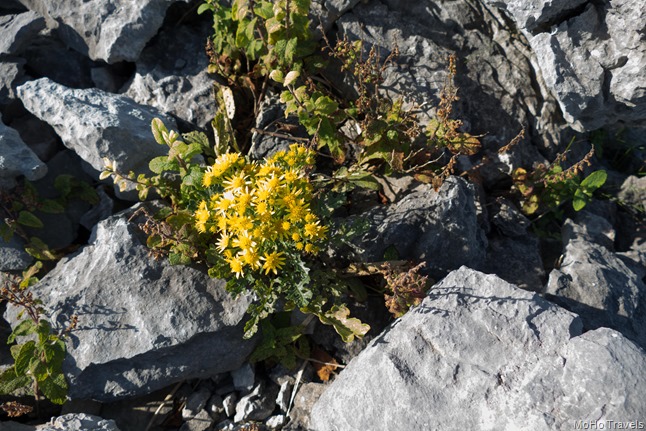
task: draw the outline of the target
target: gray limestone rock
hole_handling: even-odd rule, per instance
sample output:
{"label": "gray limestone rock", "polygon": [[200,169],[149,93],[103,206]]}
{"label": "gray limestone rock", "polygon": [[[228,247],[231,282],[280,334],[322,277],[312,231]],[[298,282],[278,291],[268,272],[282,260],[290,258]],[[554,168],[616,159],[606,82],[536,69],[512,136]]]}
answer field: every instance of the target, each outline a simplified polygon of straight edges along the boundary
{"label": "gray limestone rock", "polygon": [[15,88],[24,81],[24,72],[23,67],[26,62],[23,58],[17,57],[7,57],[0,62],[0,106],[10,103],[16,97]]}
{"label": "gray limestone rock", "polygon": [[605,2],[596,3],[586,2],[586,7],[554,26],[530,37],[530,45],[536,54],[541,71],[547,85],[556,96],[565,118],[572,127],[579,131],[593,130],[617,123],[642,126],[646,124],[646,78],[642,69],[646,61],[646,41],[643,37],[643,24],[646,20],[646,4],[641,0],[610,0]]}
{"label": "gray limestone rock", "polygon": [[31,181],[37,180],[43,177],[47,174],[47,167],[24,142],[17,131],[7,126],[0,122],[0,179],[11,180],[21,175]]}
{"label": "gray limestone rock", "polygon": [[137,70],[131,81],[125,85],[122,91],[138,103],[152,106],[163,112],[171,113],[181,119],[202,128],[208,128],[216,110],[215,99],[213,95],[213,78],[207,73],[208,59],[205,53],[199,51],[212,31],[211,26],[183,25],[162,30],[155,42],[144,49],[137,63]]}
{"label": "gray limestone rock", "polygon": [[621,186],[621,189],[618,196],[619,200],[625,204],[633,207],[642,212],[646,212],[646,177],[629,176]]}
{"label": "gray limestone rock", "polygon": [[42,2],[38,0],[20,0],[25,6],[42,14],[48,19],[51,26],[56,26],[62,40],[70,47],[94,60],[100,60],[110,63],[122,61],[136,61],[145,45],[157,32],[162,24],[168,7],[174,2],[187,0],[140,0],[132,2],[124,2],[116,0],[63,0]]}
{"label": "gray limestone rock", "polygon": [[449,177],[436,193],[431,185],[421,185],[399,201],[387,206],[380,206],[367,211],[354,219],[368,223],[369,231],[352,241],[358,249],[357,256],[361,261],[368,262],[382,261],[387,250],[394,247],[400,259],[407,259],[426,262],[426,269],[435,277],[440,277],[464,264],[476,268],[483,266],[486,254],[487,240],[477,221],[474,187],[460,177]]}
{"label": "gray limestone rock", "polygon": [[567,219],[563,229],[564,250],[561,266],[550,273],[545,293],[548,298],[580,315],[587,329],[606,327],[615,329],[644,348],[646,348],[646,286],[643,278],[646,272],[643,267],[608,248],[608,237],[602,233],[607,232],[608,225],[601,222],[582,224]]}
{"label": "gray limestone rock", "polygon": [[20,237],[13,235],[11,239],[7,242],[2,238],[0,236],[0,271],[13,271],[26,269],[33,261],[33,257],[24,251],[25,243]]}
{"label": "gray limestone rock", "polygon": [[157,144],[153,138],[150,124],[155,117],[161,118],[169,129],[176,129],[176,122],[155,109],[135,103],[132,99],[95,89],[71,89],[45,78],[37,80],[28,82],[18,88],[18,93],[26,108],[39,118],[51,125],[67,147],[73,150],[97,171],[102,171],[104,166],[102,158],[106,157],[116,162],[117,169],[122,172],[149,173],[148,162],[154,157],[167,154],[168,147]]}
{"label": "gray limestone rock", "polygon": [[[143,233],[128,219],[132,211],[113,216],[99,223],[89,245],[60,261],[57,266],[33,288],[35,295],[43,301],[44,308],[52,313],[51,319],[61,325],[75,315],[80,318],[67,343],[68,355],[64,363],[64,370],[70,384],[69,398],[88,398],[104,401],[144,394],[185,379],[211,375],[236,369],[243,363],[255,346],[255,340],[242,340],[244,315],[250,300],[246,296],[234,300],[224,289],[224,281],[211,279],[202,271],[186,266],[172,266],[165,260],[156,260],[150,256]],[[7,310],[7,320],[15,324],[15,307]]]}
{"label": "gray limestone rock", "polygon": [[488,252],[487,259],[483,272],[495,274],[506,281],[524,289],[539,292],[543,290],[545,273],[541,256],[539,240],[532,234],[528,233],[523,237],[512,238],[495,234],[488,237]]}
{"label": "gray limestone rock", "polygon": [[234,422],[249,421],[261,421],[267,419],[275,409],[275,403],[279,388],[272,383],[265,384],[260,382],[248,395],[241,397],[236,406],[236,412],[234,418]]}
{"label": "gray limestone rock", "polygon": [[19,54],[24,46],[30,42],[33,37],[45,27],[45,19],[36,12],[31,11],[20,14],[0,16],[0,34],[2,34],[0,41],[0,55],[14,55]]}
{"label": "gray limestone rock", "polygon": [[313,408],[310,425],[313,430],[344,430],[475,429],[568,430],[574,428],[576,421],[603,421],[645,417],[646,406],[643,402],[646,379],[646,353],[615,331],[605,328],[583,334],[581,321],[577,316],[533,294],[519,289],[494,276],[486,275],[464,267],[453,272],[432,289],[421,305],[397,320],[348,365],[325,391]]}
{"label": "gray limestone rock", "polygon": [[81,413],[77,413],[73,414],[68,414],[51,419],[47,424],[36,427],[35,431],[119,431],[119,429],[113,420],[105,420],[100,417]]}
{"label": "gray limestone rock", "polygon": [[563,21],[583,5],[587,4],[587,0],[571,0],[566,2],[555,0],[483,0],[490,4],[503,10],[515,20],[519,27],[529,33],[533,34],[552,25],[557,24]]}

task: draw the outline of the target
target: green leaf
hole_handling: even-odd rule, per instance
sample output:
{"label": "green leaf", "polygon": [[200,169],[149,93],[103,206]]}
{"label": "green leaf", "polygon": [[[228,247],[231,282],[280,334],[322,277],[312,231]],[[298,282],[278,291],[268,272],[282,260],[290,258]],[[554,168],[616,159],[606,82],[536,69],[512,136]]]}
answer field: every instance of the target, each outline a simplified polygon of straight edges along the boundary
{"label": "green leaf", "polygon": [[607,175],[606,171],[602,170],[598,170],[593,172],[584,179],[580,184],[581,188],[585,189],[589,191],[593,191],[596,190],[604,185],[607,179]]}
{"label": "green leaf", "polygon": [[10,394],[20,388],[27,387],[31,386],[31,379],[27,376],[21,375],[17,375],[14,367],[11,367],[6,370],[0,374],[0,394]]}
{"label": "green leaf", "polygon": [[330,116],[338,110],[338,103],[333,100],[327,96],[323,96],[318,98],[317,98],[315,102],[315,106],[316,112],[322,115]]}
{"label": "green leaf", "polygon": [[263,1],[257,2],[254,8],[254,13],[262,19],[267,20],[274,16],[273,8],[273,4],[268,1]]}
{"label": "green leaf", "polygon": [[39,210],[45,213],[62,213],[65,211],[65,207],[57,201],[50,199],[44,199],[39,206]]}
{"label": "green leaf", "polygon": [[214,9],[214,8],[211,4],[207,3],[204,3],[200,5],[197,10],[197,14],[200,15],[208,10],[209,11],[213,11]]}
{"label": "green leaf", "polygon": [[17,325],[9,336],[7,340],[7,344],[10,344],[14,342],[18,336],[25,336],[36,332],[36,324],[29,318],[24,320]]}
{"label": "green leaf", "polygon": [[30,362],[36,357],[36,342],[32,340],[20,345],[20,349],[15,359],[15,370],[17,375],[25,375],[29,367]]}
{"label": "green leaf", "polygon": [[579,211],[585,207],[590,199],[586,194],[581,188],[578,188],[575,192],[573,197],[572,204],[573,208],[575,211]]}
{"label": "green leaf", "polygon": [[169,263],[172,265],[188,265],[191,263],[191,259],[189,257],[179,253],[170,252],[168,258],[169,256]]}
{"label": "green leaf", "polygon": [[60,193],[63,198],[67,197],[71,193],[73,185],[73,176],[66,174],[61,175],[57,176],[54,182],[54,186],[56,190]]}
{"label": "green leaf", "polygon": [[369,331],[370,326],[361,322],[359,319],[349,317],[350,311],[345,305],[335,305],[328,311],[324,313],[318,313],[319,320],[325,324],[333,326],[335,330],[341,337],[345,343],[353,341],[355,337],[362,337]]}
{"label": "green leaf", "polygon": [[57,260],[58,256],[53,252],[49,248],[42,240],[36,237],[31,237],[29,243],[25,247],[25,251],[29,254],[37,259],[42,260]]}
{"label": "green leaf", "polygon": [[164,134],[168,134],[168,130],[161,120],[158,118],[152,119],[151,126],[153,136],[156,142],[161,145],[167,145],[166,141],[164,138]]}
{"label": "green leaf", "polygon": [[64,376],[62,373],[57,373],[52,375],[40,382],[39,387],[45,397],[54,403],[60,405],[65,403],[67,395],[68,386]]}
{"label": "green leaf", "polygon": [[169,161],[167,156],[160,156],[154,158],[150,160],[149,164],[149,168],[152,172],[156,174],[160,174],[165,171],[172,170],[174,169],[173,163]]}
{"label": "green leaf", "polygon": [[19,213],[17,220],[18,223],[25,226],[35,228],[41,228],[44,226],[41,220],[32,213],[28,211],[24,210]]}

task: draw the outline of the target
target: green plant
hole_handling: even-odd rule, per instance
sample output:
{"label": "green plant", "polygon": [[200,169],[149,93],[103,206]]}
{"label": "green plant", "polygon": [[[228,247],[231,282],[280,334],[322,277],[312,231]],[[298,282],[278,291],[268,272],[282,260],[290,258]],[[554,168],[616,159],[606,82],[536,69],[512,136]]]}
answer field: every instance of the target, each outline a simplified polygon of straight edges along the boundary
{"label": "green plant", "polygon": [[43,222],[38,216],[38,212],[53,214],[63,213],[72,199],[80,199],[92,204],[98,203],[98,197],[94,189],[88,184],[70,175],[59,175],[54,181],[54,186],[60,195],[53,199],[42,198],[38,193],[36,187],[25,179],[14,189],[10,191],[0,190],[0,237],[6,242],[10,241],[13,235],[17,235],[26,241],[25,251],[38,260],[56,260],[60,258],[60,254],[50,248],[39,238],[35,236],[30,236],[25,228],[45,229]]}
{"label": "green plant", "polygon": [[170,154],[150,160],[150,169],[156,174],[152,176],[119,173],[113,162],[107,161],[103,177],[113,176],[116,183],[135,182],[142,199],[153,189],[170,204],[148,220],[143,226],[148,235],[148,245],[160,253],[167,253],[172,264],[206,263],[210,276],[227,279],[227,289],[235,295],[250,291],[254,293],[256,299],[248,308],[250,319],[244,327],[247,338],[257,331],[259,321],[278,311],[296,308],[319,317],[325,323],[331,324],[347,339],[365,334],[368,326],[358,324],[344,313],[347,309],[333,303],[333,292],[310,283],[311,266],[318,264],[312,259],[326,239],[328,230],[312,209],[313,189],[308,177],[314,163],[314,153],[303,146],[292,145],[288,152],[280,151],[262,162],[250,161],[237,152],[220,154],[206,166],[195,157],[202,150],[205,139],[184,135],[194,141],[184,142],[177,133],[169,130],[157,119],[152,122],[153,135],[159,144],[168,146]]}
{"label": "green plant", "polygon": [[[75,326],[75,318],[67,329],[60,333],[55,333],[49,321],[42,317],[43,309],[28,288],[39,280],[34,276],[41,269],[42,263],[38,262],[24,272],[21,278],[4,273],[2,286],[0,290],[0,300],[6,301],[18,307],[22,308],[19,317],[26,313],[26,317],[15,326],[7,341],[8,344],[16,343],[10,349],[15,363],[0,375],[0,393],[8,394],[22,387],[31,387],[34,395],[37,400],[40,393],[54,403],[61,404],[65,402],[68,386],[62,371],[62,366],[66,350],[65,344],[63,340],[67,332]],[[18,337],[27,337],[26,341],[16,344]]]}
{"label": "green plant", "polygon": [[559,154],[552,164],[537,164],[530,173],[523,168],[516,168],[512,174],[515,189],[521,196],[521,209],[525,214],[530,215],[541,213],[557,208],[567,201],[572,201],[572,206],[575,211],[580,211],[592,199],[593,193],[605,183],[607,176],[606,172],[602,170],[595,171],[588,175],[585,179],[581,180],[580,175],[584,167],[590,165],[594,152],[594,147],[579,161],[565,170],[562,166],[566,158],[567,151]]}

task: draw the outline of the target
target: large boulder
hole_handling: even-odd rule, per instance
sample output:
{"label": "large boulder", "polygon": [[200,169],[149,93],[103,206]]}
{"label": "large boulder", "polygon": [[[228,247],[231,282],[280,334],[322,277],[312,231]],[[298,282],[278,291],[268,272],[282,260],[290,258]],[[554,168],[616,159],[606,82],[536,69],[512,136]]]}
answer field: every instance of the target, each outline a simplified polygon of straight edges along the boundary
{"label": "large boulder", "polygon": [[633,260],[625,253],[616,252],[612,250],[614,231],[609,223],[601,217],[584,211],[578,215],[578,220],[566,220],[563,230],[563,258],[559,269],[554,269],[550,274],[546,290],[546,296],[557,303],[578,314],[582,317],[586,329],[605,327],[613,328],[646,349],[646,285],[644,281],[646,276],[646,268]]}
{"label": "large boulder", "polygon": [[[72,315],[78,315],[78,325],[70,334],[67,344],[68,353],[63,366],[70,386],[69,397],[107,401],[128,396],[142,395],[184,379],[207,376],[236,369],[242,364],[255,346],[255,340],[243,340],[244,315],[249,302],[248,298],[233,299],[224,289],[225,281],[208,278],[205,272],[191,267],[170,265],[166,259],[154,260],[145,244],[145,236],[129,218],[134,213],[130,210],[99,223],[90,244],[75,254],[64,258],[33,290],[35,296],[42,300],[44,308],[53,313],[51,319],[60,326],[70,321]],[[17,309],[9,307],[6,320],[15,325]]]}
{"label": "large boulder", "polygon": [[487,242],[484,232],[479,225],[476,212],[474,187],[463,179],[458,177],[449,177],[437,192],[428,184],[420,185],[412,192],[393,204],[374,208],[345,222],[351,223],[361,220],[368,224],[368,231],[352,240],[358,253],[357,258],[364,262],[383,261],[385,253],[395,248],[398,258],[426,262],[426,269],[435,277],[440,277],[461,266],[479,267],[483,265],[486,255]]}
{"label": "large boulder", "polygon": [[151,121],[156,117],[161,118],[169,129],[176,129],[175,121],[153,108],[138,104],[128,97],[112,94],[96,89],[71,89],[46,78],[41,78],[24,84],[18,88],[18,95],[27,109],[39,118],[52,126],[67,147],[73,150],[99,173],[104,169],[103,157],[116,162],[116,168],[124,174],[133,171],[137,173],[149,173],[148,163],[153,157],[167,154],[168,147],[156,144],[151,131]]}
{"label": "large boulder", "polygon": [[188,0],[144,0],[132,1],[106,0],[60,0],[56,1],[20,0],[27,7],[38,12],[48,18],[50,26],[56,26],[61,39],[70,47],[94,60],[100,60],[110,63],[122,61],[135,61],[149,40],[157,33],[163,22],[168,7],[178,1],[188,2]]}
{"label": "large boulder", "polygon": [[643,418],[646,413],[646,353],[616,331],[605,328],[583,333],[580,319],[574,314],[498,278],[463,267],[453,272],[434,287],[419,306],[395,322],[346,367],[326,390],[313,408],[310,424],[312,430],[351,430],[469,429],[568,430],[584,424]]}
{"label": "large boulder", "polygon": [[205,52],[199,52],[212,30],[212,25],[194,24],[182,25],[162,30],[157,38],[142,53],[136,65],[137,69],[131,81],[124,86],[124,94],[139,103],[155,107],[161,111],[171,113],[179,118],[202,128],[208,127],[216,111],[213,86],[214,80],[207,72],[209,60]]}
{"label": "large boulder", "polygon": [[565,118],[572,127],[580,131],[592,130],[617,123],[642,126],[646,124],[646,78],[643,72],[643,66],[646,61],[646,42],[643,37],[643,24],[646,19],[646,4],[641,0],[612,0],[596,3],[580,0],[564,2],[555,2],[551,0],[486,0],[505,10],[516,22],[519,28],[527,37],[531,47],[536,54],[538,67],[547,85],[556,96]]}

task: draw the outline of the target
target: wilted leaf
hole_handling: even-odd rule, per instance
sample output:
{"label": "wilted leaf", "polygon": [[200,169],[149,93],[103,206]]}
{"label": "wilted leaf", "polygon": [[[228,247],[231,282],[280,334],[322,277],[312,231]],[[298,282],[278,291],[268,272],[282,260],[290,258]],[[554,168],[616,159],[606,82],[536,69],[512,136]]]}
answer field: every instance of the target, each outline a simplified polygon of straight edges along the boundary
{"label": "wilted leaf", "polygon": [[329,354],[323,350],[316,348],[311,351],[311,357],[316,361],[312,361],[312,364],[317,374],[321,381],[325,382],[329,380],[331,376],[338,367],[338,362]]}

